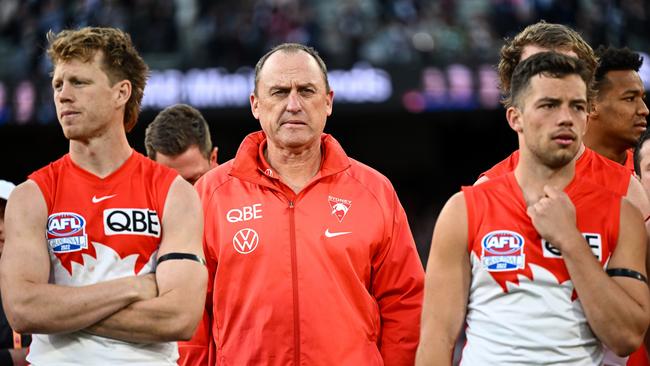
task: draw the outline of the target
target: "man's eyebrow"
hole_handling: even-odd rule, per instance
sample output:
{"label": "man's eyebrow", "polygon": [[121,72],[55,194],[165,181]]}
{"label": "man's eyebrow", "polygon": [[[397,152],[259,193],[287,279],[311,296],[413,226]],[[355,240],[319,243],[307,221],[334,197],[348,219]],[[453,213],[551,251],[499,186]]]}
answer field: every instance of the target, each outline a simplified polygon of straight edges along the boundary
{"label": "man's eyebrow", "polygon": [[555,104],[560,103],[560,99],[559,98],[549,97],[543,97],[535,101],[535,104],[542,103],[553,103]]}
{"label": "man's eyebrow", "polygon": [[571,99],[570,103],[573,104],[587,104],[587,100],[583,98],[574,98],[576,99]]}
{"label": "man's eyebrow", "polygon": [[627,94],[633,94],[635,95],[644,94],[645,92],[646,91],[641,88],[633,88],[625,90],[622,94],[624,95]]}

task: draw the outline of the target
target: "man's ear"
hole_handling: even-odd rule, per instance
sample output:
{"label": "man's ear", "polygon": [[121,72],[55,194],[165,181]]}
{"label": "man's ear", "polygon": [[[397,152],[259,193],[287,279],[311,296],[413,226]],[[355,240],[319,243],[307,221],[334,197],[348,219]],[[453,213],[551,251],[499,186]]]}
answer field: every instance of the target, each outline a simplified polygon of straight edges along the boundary
{"label": "man's ear", "polygon": [[327,116],[329,116],[332,114],[333,106],[334,92],[335,91],[331,90],[327,93],[326,100]]}
{"label": "man's ear", "polygon": [[255,94],[256,93],[251,93],[249,98],[250,100],[250,104],[252,113],[255,118],[259,120],[258,105],[258,99]]}
{"label": "man's ear", "polygon": [[210,154],[209,162],[210,168],[213,168],[218,166],[217,158],[218,148],[219,147],[214,147],[211,153]]}
{"label": "man's ear", "polygon": [[600,109],[598,103],[592,102],[590,111],[588,115],[588,120],[595,120],[599,119],[599,113]]}
{"label": "man's ear", "polygon": [[117,90],[116,91],[117,95],[117,99],[116,100],[119,105],[126,105],[131,95],[132,91],[132,86],[130,81],[128,80],[123,80],[116,83]]}
{"label": "man's ear", "polygon": [[523,127],[522,112],[516,107],[512,106],[507,109],[506,113],[506,117],[510,126],[515,132],[519,133],[523,133]]}

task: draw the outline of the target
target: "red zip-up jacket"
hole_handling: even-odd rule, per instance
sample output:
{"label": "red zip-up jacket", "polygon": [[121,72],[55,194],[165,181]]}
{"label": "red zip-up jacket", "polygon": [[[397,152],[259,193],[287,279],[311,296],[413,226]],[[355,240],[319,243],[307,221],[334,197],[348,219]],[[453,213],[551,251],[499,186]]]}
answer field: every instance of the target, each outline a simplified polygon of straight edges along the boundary
{"label": "red zip-up jacket", "polygon": [[197,184],[205,215],[204,242],[210,277],[207,306],[212,312],[212,348],[217,354],[211,360],[221,366],[236,365],[413,365],[419,334],[424,274],[404,211],[390,182],[378,172],[348,157],[333,137],[323,133],[321,140],[323,158],[319,172],[297,195],[283,183],[262,157],[266,142],[264,132],[256,132],[245,138],[234,159],[208,172]]}

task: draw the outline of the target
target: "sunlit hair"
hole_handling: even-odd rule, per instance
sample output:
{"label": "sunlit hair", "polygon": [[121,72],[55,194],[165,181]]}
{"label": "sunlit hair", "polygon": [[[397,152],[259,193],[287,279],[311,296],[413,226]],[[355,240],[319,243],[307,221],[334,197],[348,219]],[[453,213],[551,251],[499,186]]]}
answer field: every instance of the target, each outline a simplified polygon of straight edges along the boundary
{"label": "sunlit hair", "polygon": [[284,43],[275,47],[260,58],[255,67],[255,78],[254,93],[256,96],[258,92],[257,88],[259,80],[259,76],[262,68],[269,57],[273,54],[279,51],[290,53],[296,53],[300,51],[303,51],[307,53],[315,59],[323,75],[326,88],[326,92],[330,92],[330,87],[327,74],[327,67],[317,51],[311,47],[296,43]]}
{"label": "sunlit hair", "polygon": [[587,98],[588,103],[591,98],[590,86],[592,78],[592,74],[583,61],[566,55],[555,52],[543,52],[534,55],[521,62],[515,69],[512,76],[511,92],[514,106],[522,107],[521,97],[530,86],[530,80],[536,75],[541,75],[554,78],[562,78],[568,75],[578,75],[584,82],[586,86]]}
{"label": "sunlit hair", "polygon": [[507,107],[512,106],[511,89],[511,80],[516,66],[520,63],[523,50],[525,46],[532,45],[551,50],[557,51],[565,49],[573,51],[585,64],[590,73],[593,73],[597,65],[597,59],[593,50],[577,32],[566,26],[559,24],[547,23],[543,21],[528,26],[513,38],[506,40],[500,51],[500,60],[498,66],[498,71],[500,79],[500,88],[503,96],[502,103]]}
{"label": "sunlit hair", "polygon": [[159,153],[170,156],[176,156],[181,154],[187,150],[191,145],[196,145],[204,157],[209,161],[212,148],[212,143],[208,124],[203,116],[197,109],[185,104],[177,104],[166,108],[159,113],[147,128],[145,134],[145,145],[147,154],[149,158],[156,160],[156,154]]}
{"label": "sunlit hair", "polygon": [[49,45],[47,53],[55,67],[60,62],[67,62],[73,60],[80,60],[84,62],[90,62],[99,50],[103,52],[103,62],[102,67],[112,84],[124,80],[130,81],[132,90],[131,95],[125,107],[124,118],[124,125],[127,132],[131,130],[137,122],[141,103],[148,74],[148,68],[144,61],[137,52],[128,34],[118,29],[112,28],[87,27],[75,30],[64,30],[58,33],[48,32],[47,38]]}

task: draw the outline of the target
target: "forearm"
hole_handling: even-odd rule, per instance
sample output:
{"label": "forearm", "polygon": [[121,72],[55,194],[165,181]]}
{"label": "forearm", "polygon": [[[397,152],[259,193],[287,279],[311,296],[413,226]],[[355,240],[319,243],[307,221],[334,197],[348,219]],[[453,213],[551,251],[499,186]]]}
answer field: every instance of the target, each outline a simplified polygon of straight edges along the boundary
{"label": "forearm", "polygon": [[469,254],[467,249],[468,237],[468,226],[464,193],[457,193],[446,203],[440,214],[434,230],[427,266],[419,344],[417,351],[415,365],[420,366],[447,366],[452,364],[453,352],[456,341],[465,320],[469,296],[471,277],[471,270]]}
{"label": "forearm", "polygon": [[124,341],[138,343],[149,343],[186,340],[190,338],[198,321],[193,315],[185,311],[183,307],[170,304],[165,296],[149,300],[137,302],[132,304],[103,320],[85,329],[90,333],[104,337],[118,339]]}
{"label": "forearm", "polygon": [[[448,338],[440,337],[432,332],[425,332],[423,331],[419,346],[418,346],[415,365],[418,366],[451,365],[455,344],[455,338],[452,340]],[[429,325],[426,327],[433,327],[433,325]]]}
{"label": "forearm", "polygon": [[605,273],[600,264],[595,258],[582,238],[583,237],[572,239],[583,241],[572,246],[570,250],[563,251],[564,260],[590,326],[593,331],[600,340],[617,353],[626,353],[634,350],[630,344],[639,344],[648,325],[646,311],[637,301],[617,283]]}
{"label": "forearm", "polygon": [[45,334],[73,332],[89,326],[109,316],[135,301],[139,300],[141,295],[134,277],[127,277],[87,286],[73,287],[50,284],[39,284],[27,281],[3,287],[3,296],[8,319],[13,329],[20,333],[38,333]]}
{"label": "forearm", "polygon": [[158,297],[133,303],[99,322],[87,328],[86,331],[101,336],[136,343],[147,343],[186,340],[190,339],[203,313],[205,301],[205,270],[194,263],[185,263],[185,274],[181,277],[183,285],[179,284],[161,293]]}
{"label": "forearm", "polygon": [[[468,292],[448,284],[450,282],[446,275],[427,273],[427,278],[420,336],[416,357],[416,366],[441,365],[451,365],[455,345],[465,319],[465,312]],[[454,270],[449,270],[448,275],[454,276]],[[445,294],[443,300],[439,294]],[[458,276],[463,275],[458,271]]]}

